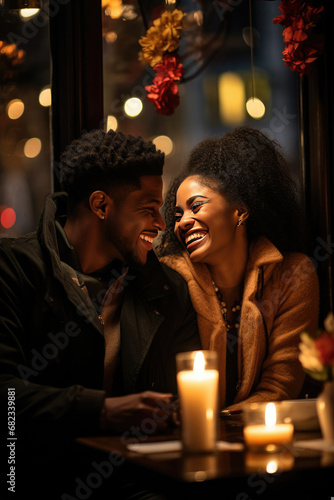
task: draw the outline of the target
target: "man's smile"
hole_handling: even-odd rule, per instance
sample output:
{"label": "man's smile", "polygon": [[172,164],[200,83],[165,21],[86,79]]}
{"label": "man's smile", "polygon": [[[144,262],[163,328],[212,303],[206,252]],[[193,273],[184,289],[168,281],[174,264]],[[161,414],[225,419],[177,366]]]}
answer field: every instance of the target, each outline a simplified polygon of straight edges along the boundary
{"label": "man's smile", "polygon": [[153,242],[155,238],[158,234],[158,232],[148,231],[143,231],[139,236],[141,239],[149,243],[153,244]]}

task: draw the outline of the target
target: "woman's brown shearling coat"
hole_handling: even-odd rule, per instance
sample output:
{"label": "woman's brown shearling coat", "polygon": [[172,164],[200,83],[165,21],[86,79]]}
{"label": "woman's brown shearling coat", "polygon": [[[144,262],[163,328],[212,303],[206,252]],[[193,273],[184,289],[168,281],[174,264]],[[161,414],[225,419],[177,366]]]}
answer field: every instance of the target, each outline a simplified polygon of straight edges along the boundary
{"label": "woman's brown shearling coat", "polygon": [[[238,367],[239,377],[238,390],[233,407],[242,407],[244,403],[274,400],[294,399],[298,397],[304,381],[304,373],[298,358],[300,333],[306,331],[312,334],[317,330],[319,303],[319,290],[317,274],[313,264],[306,255],[299,253],[288,253],[283,256],[275,246],[264,237],[250,244],[248,264],[246,268],[240,325],[237,342],[232,348],[238,348]],[[186,251],[180,256],[167,256],[160,259],[181,274],[187,282],[192,302],[197,314],[197,318],[203,349],[216,350],[219,354],[220,396],[220,406],[225,407],[226,331],[219,304],[214,290],[210,273],[206,265],[199,263],[192,263]]]}

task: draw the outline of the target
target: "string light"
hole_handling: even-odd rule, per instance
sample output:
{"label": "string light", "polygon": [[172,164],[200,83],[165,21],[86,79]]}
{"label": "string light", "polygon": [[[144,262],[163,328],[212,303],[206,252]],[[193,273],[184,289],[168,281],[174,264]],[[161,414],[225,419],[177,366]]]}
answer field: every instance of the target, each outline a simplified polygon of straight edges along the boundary
{"label": "string light", "polygon": [[250,39],[251,59],[251,68],[252,94],[253,99],[255,96],[255,84],[254,67],[253,48],[253,31],[252,12],[252,0],[249,0],[249,9],[250,29]]}
{"label": "string light", "polygon": [[246,108],[248,113],[251,117],[255,119],[259,119],[263,117],[265,113],[265,106],[263,102],[259,99],[255,97],[252,97],[247,100],[246,104]]}

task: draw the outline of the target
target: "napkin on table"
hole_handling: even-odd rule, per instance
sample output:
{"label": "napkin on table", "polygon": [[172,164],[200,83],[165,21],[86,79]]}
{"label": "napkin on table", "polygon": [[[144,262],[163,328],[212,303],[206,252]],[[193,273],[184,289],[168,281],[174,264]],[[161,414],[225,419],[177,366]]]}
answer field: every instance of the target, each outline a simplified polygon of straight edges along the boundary
{"label": "napkin on table", "polygon": [[[167,452],[182,451],[182,442],[178,440],[173,441],[166,441],[146,443],[133,443],[127,445],[128,450],[135,452],[144,454],[147,453],[158,453]],[[243,449],[243,444],[239,443],[233,443],[225,441],[217,441],[217,450],[232,450],[238,451]]]}

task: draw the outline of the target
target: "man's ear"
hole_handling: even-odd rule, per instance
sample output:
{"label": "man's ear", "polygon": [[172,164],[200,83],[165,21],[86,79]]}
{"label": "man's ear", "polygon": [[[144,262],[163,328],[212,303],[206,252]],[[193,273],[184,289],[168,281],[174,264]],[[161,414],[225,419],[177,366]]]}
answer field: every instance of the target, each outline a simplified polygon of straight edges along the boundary
{"label": "man's ear", "polygon": [[95,215],[101,220],[103,220],[114,211],[114,202],[106,192],[99,190],[92,193],[89,198],[89,204],[90,208]]}

